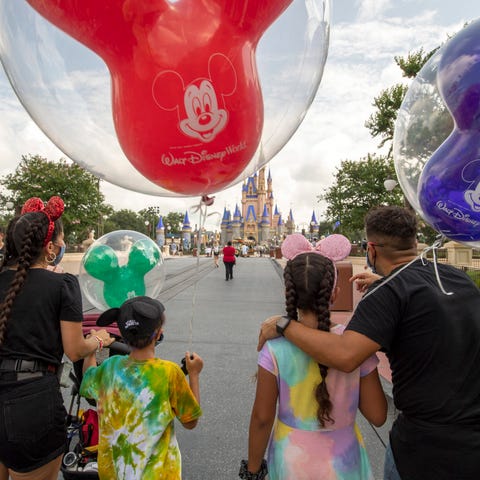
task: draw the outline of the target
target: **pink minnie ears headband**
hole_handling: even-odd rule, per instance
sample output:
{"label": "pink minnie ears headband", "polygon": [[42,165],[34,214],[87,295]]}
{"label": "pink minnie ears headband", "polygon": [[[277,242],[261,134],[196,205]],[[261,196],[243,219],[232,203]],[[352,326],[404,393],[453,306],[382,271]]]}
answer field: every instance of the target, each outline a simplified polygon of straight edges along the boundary
{"label": "pink minnie ears headband", "polygon": [[33,197],[27,200],[23,206],[21,211],[21,215],[33,212],[42,212],[47,216],[49,223],[47,234],[44,243],[45,247],[52,238],[54,227],[54,223],[62,214],[64,210],[64,202],[59,196],[52,196],[45,206],[41,199],[37,197]]}
{"label": "pink minnie ears headband", "polygon": [[[311,253],[323,255],[329,259],[334,263],[338,261],[342,260],[348,256],[351,250],[351,245],[349,240],[344,236],[340,234],[333,234],[329,236],[317,243],[316,247],[313,247],[309,241],[301,234],[291,234],[284,240],[281,247],[282,255],[289,260],[293,259],[298,255],[304,253]],[[334,267],[334,282],[333,287],[335,288],[337,281],[337,271]]]}
{"label": "pink minnie ears headband", "polygon": [[342,260],[348,256],[351,250],[351,243],[346,237],[340,234],[333,234],[329,236],[317,243],[316,247],[313,247],[309,241],[301,234],[291,234],[286,237],[281,246],[282,255],[289,260],[291,260],[301,253],[313,253],[320,254],[328,258],[333,262],[336,262]]}

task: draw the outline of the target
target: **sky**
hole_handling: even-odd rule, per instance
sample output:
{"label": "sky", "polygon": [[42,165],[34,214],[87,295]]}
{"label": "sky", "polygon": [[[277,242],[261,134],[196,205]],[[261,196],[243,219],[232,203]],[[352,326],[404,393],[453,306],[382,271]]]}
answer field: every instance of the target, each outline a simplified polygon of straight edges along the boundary
{"label": "sky", "polygon": [[[323,217],[325,206],[316,198],[333,184],[335,171],[343,160],[358,160],[370,153],[386,153],[377,149],[380,139],[372,139],[364,123],[374,111],[373,100],[382,90],[400,82],[407,83],[394,61],[394,56],[403,56],[422,47],[427,51],[433,49],[457,31],[467,22],[478,18],[480,10],[476,2],[468,0],[332,0],[331,8],[329,49],[322,80],[315,97],[303,121],[285,146],[266,164],[272,175],[274,195],[279,209],[285,219],[291,208],[296,224],[308,223],[314,210],[318,221]],[[14,92],[4,72],[0,68],[0,176],[12,172],[23,154],[38,154],[52,160],[66,157],[38,127],[23,107]],[[172,211],[188,212],[191,223],[199,222],[198,215],[190,208],[199,202],[199,197],[170,197],[146,195],[102,181],[101,188],[107,202],[117,210],[125,208],[137,211],[150,206],[158,206],[162,214]],[[207,212],[223,214],[224,208],[234,210],[241,199],[241,183],[215,194],[215,201]],[[218,229],[221,215],[211,215],[207,221],[207,228]],[[0,0],[6,2],[21,0]]]}

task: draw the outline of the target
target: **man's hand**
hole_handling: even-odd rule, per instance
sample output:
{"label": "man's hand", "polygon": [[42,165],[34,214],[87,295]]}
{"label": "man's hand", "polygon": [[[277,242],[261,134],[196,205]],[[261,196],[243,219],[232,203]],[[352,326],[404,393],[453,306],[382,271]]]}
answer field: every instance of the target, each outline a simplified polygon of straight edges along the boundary
{"label": "man's hand", "polygon": [[281,317],[281,315],[277,315],[268,318],[261,324],[258,343],[257,347],[257,351],[260,351],[264,344],[267,340],[275,338],[279,336],[279,335],[276,329],[276,323]]}

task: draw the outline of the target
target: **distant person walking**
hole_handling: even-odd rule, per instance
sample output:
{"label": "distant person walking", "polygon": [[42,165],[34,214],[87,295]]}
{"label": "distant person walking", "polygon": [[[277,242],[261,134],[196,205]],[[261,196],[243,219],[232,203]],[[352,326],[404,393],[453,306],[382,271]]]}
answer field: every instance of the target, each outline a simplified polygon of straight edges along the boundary
{"label": "distant person walking", "polygon": [[232,245],[232,241],[228,241],[226,246],[222,249],[223,257],[223,261],[225,266],[226,280],[233,279],[233,267],[236,262],[235,253],[235,249]]}
{"label": "distant person walking", "polygon": [[213,252],[214,262],[215,267],[218,268],[219,266],[219,257],[220,249],[218,244],[215,244],[213,248]]}

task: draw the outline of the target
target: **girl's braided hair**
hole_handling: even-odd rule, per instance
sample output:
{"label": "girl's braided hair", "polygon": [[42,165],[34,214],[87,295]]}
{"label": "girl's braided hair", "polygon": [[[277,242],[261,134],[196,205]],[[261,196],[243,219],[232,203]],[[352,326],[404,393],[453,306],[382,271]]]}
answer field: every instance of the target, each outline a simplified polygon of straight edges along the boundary
{"label": "girl's braided hair", "polygon": [[[323,331],[329,331],[331,326],[330,313],[330,304],[337,277],[336,268],[333,262],[342,260],[350,253],[351,245],[348,239],[342,235],[334,234],[329,236],[313,247],[303,235],[293,234],[286,237],[281,247],[283,256],[288,259],[284,272],[284,278],[286,293],[286,310],[289,317],[298,321],[298,309],[313,312],[318,319],[317,328]],[[318,364],[322,380],[315,390],[315,397],[318,403],[317,416],[320,426],[325,427],[326,422],[335,422],[331,416],[332,405],[326,383],[328,367],[322,364]]]}
{"label": "girl's braided hair", "polygon": [[[52,213],[41,208],[25,213],[12,219],[7,227],[5,247],[5,255],[1,270],[16,266],[16,272],[0,306],[0,346],[3,344],[7,329],[7,324],[10,317],[15,299],[23,287],[29,270],[42,254],[47,238],[55,240],[63,230],[60,216],[63,211],[63,201],[61,211],[56,204],[57,211]],[[59,197],[51,197],[57,199]]]}
{"label": "girl's braided hair", "polygon": [[[311,253],[303,253],[288,261],[284,270],[284,277],[286,293],[286,310],[289,317],[298,320],[297,309],[315,312],[318,320],[318,330],[329,331],[331,323],[329,306],[335,280],[335,268],[332,261],[322,255]],[[332,407],[326,383],[326,379],[328,372],[328,367],[319,363],[319,368],[322,380],[315,390],[315,397],[318,403],[317,416],[319,423],[323,428],[327,421],[334,422],[330,415]]]}

